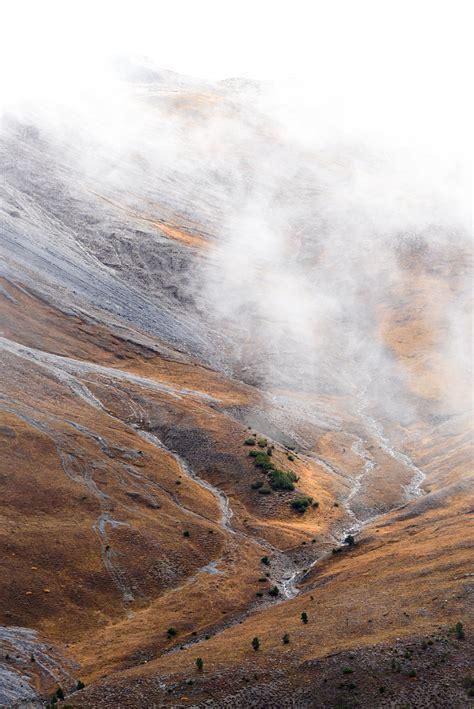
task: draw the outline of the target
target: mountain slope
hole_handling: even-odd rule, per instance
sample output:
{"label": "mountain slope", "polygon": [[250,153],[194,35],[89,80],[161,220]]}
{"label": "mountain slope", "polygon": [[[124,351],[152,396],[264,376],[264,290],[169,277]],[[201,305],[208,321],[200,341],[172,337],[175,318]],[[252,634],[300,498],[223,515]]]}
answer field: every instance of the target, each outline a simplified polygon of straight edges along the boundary
{"label": "mountain slope", "polygon": [[[41,114],[5,119],[0,138],[3,179],[1,193],[2,282],[0,287],[2,392],[1,444],[2,532],[0,702],[11,707],[25,700],[39,704],[61,684],[73,707],[128,706],[341,706],[466,705],[471,651],[469,545],[472,539],[472,439],[464,340],[468,324],[469,244],[464,233],[421,224],[416,235],[359,222],[366,206],[356,203],[340,222],[350,168],[282,137],[270,118],[254,106],[258,90],[235,82],[212,86],[147,72],[126,77],[127,118],[143,115],[143,135],[119,146],[87,120],[74,136],[67,120],[60,130]],[[285,472],[288,489],[278,489],[272,467]],[[312,497],[303,513],[291,504],[303,496]],[[467,637],[460,641],[451,628],[461,621]],[[78,678],[87,686],[73,693]]]}

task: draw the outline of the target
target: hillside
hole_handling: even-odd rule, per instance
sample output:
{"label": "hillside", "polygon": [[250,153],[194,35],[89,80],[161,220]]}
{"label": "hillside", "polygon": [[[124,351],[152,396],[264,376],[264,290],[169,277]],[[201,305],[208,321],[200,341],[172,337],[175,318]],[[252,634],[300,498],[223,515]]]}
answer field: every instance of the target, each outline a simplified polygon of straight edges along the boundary
{"label": "hillside", "polygon": [[[469,346],[470,241],[459,226],[448,230],[446,214],[420,215],[419,205],[402,221],[386,203],[366,204],[366,195],[347,198],[364,163],[359,154],[323,153],[285,136],[259,102],[260,86],[234,80],[213,84],[127,66],[116,104],[73,121],[43,112],[4,116],[0,132],[1,356],[1,445],[0,706],[43,706],[60,685],[72,707],[217,706],[339,707],[468,706],[472,698],[472,435]],[[113,121],[117,109],[124,110],[124,123]]]}

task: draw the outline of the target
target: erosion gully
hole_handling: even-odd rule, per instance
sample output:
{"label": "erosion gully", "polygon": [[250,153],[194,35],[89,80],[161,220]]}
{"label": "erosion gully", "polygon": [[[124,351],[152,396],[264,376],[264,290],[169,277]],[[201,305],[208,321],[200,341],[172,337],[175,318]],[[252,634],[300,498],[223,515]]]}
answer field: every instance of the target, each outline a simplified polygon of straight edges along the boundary
{"label": "erosion gully", "polygon": [[[238,544],[238,539],[243,537],[272,554],[271,581],[279,588],[280,594],[272,603],[281,602],[295,597],[300,591],[298,585],[316,565],[328,556],[328,552],[321,554],[309,564],[307,560],[300,563],[262,538],[256,538],[232,527],[233,512],[227,494],[196,474],[186,460],[176,452],[166,447],[158,437],[139,426],[145,424],[144,415],[139,423],[130,424],[118,419],[151,444],[165,451],[172,456],[184,474],[213,495],[221,513],[219,524],[228,536],[228,543]],[[52,354],[19,345],[5,338],[0,338],[0,348],[45,368],[86,403],[117,419],[78,377],[93,374],[105,379],[111,385],[119,379],[174,396],[196,396],[208,400],[213,398],[201,392],[179,389],[119,370]],[[322,458],[302,455],[305,459],[315,461],[334,474],[344,477],[350,487],[348,495],[341,501],[352,524],[339,536],[333,536],[331,541],[340,546],[348,533],[357,534],[367,525],[383,515],[376,515],[363,520],[358,518],[352,508],[352,503],[359,493],[364,478],[377,465],[366,449],[367,442],[357,436],[351,450],[362,459],[362,469],[355,478],[351,478]],[[82,481],[101,503],[101,513],[94,527],[101,541],[103,563],[121,594],[126,608],[134,599],[124,571],[114,563],[114,553],[107,536],[107,528],[126,523],[112,519],[107,508],[107,496],[97,488],[89,471],[82,470]],[[406,502],[423,494],[422,487],[425,475],[408,456],[392,446],[380,423],[365,412],[369,405],[361,394],[356,412],[364,426],[383,451],[412,473],[411,481],[403,490]],[[77,466],[73,468],[64,451],[64,443],[43,420],[20,413],[21,417],[54,439],[66,474],[78,476]],[[142,475],[132,464],[125,466],[128,482],[146,488],[145,494],[149,493],[150,484],[173,496],[174,502],[189,514],[202,516],[182,505],[176,496]],[[213,635],[241,622],[252,613],[263,607],[261,602],[239,614],[205,630]],[[220,558],[202,567],[184,583],[183,587],[193,582],[200,573],[219,573]],[[103,438],[71,421],[71,425],[79,429],[84,434],[93,438],[101,448],[107,445]],[[203,634],[184,644],[167,650],[166,654],[199,643],[205,638]],[[4,407],[11,411],[19,412],[17,407]]]}

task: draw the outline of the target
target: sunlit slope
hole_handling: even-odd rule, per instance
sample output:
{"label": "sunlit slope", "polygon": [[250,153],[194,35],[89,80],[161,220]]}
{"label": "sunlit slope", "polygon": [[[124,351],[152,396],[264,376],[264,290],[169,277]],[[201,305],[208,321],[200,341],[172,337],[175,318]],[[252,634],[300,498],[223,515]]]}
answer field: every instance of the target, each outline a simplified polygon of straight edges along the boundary
{"label": "sunlit slope", "polygon": [[[91,125],[63,125],[64,135],[43,116],[4,119],[0,140],[4,178],[0,192],[2,279],[0,283],[1,442],[0,621],[0,704],[49,696],[59,682],[73,707],[209,704],[213,706],[464,706],[468,695],[462,680],[469,674],[472,513],[472,443],[467,338],[469,248],[463,233],[400,223],[375,187],[377,171],[369,160],[369,195],[375,190],[374,213],[355,189],[363,158],[307,148],[281,135],[269,116],[258,112],[238,81],[209,87],[164,73],[133,84],[129,124],[143,129],[114,145],[113,137]],[[458,640],[451,628],[462,621],[467,637]],[[73,694],[78,677],[88,686]]]}
{"label": "sunlit slope", "polygon": [[[183,356],[139,345],[140,332],[132,340],[108,332],[104,327],[64,314],[5,281],[3,367],[6,372],[2,424],[3,454],[5,586],[0,595],[6,625],[34,627],[62,646],[66,636],[70,647],[66,654],[80,662],[80,675],[89,681],[112,672],[114,677],[106,703],[123,701],[124,686],[133,707],[135,674],[119,680],[117,673],[147,659],[147,671],[166,676],[175,693],[188,676],[197,648],[205,656],[208,681],[215,687],[214,670],[236,664],[275,662],[263,650],[281,654],[280,627],[298,640],[287,662],[297,670],[309,657],[435,631],[463,616],[468,500],[470,451],[459,421],[412,432],[412,459],[423,464],[428,494],[367,526],[355,551],[331,554],[346,529],[403,502],[403,484],[409,485],[413,472],[394,457],[365,420],[350,415],[337,433],[320,433],[315,452],[294,456],[276,442],[275,461],[299,473],[298,489],[318,499],[319,507],[301,517],[288,506],[295,493],[260,494],[250,486],[259,476],[243,443],[250,431],[235,418],[267,407],[262,393],[184,360]],[[329,557],[315,566],[302,585],[301,596],[281,604],[267,595],[275,582],[282,596],[296,591],[284,581],[329,552]],[[197,638],[197,646],[159,660],[162,651]],[[256,658],[247,650],[249,632],[261,637],[262,649]],[[312,616],[317,605],[317,629],[299,625],[303,609]],[[428,592],[433,599],[420,617],[418,610]],[[103,689],[100,685],[91,697],[100,706]],[[195,690],[205,694],[211,687],[202,680]],[[238,687],[226,681],[218,691],[233,691]],[[169,626],[178,629],[177,638],[166,636]],[[278,549],[295,549],[280,559]],[[271,558],[270,567],[261,564],[262,555]],[[153,700],[164,700],[160,689]],[[218,631],[215,641],[204,639]]]}

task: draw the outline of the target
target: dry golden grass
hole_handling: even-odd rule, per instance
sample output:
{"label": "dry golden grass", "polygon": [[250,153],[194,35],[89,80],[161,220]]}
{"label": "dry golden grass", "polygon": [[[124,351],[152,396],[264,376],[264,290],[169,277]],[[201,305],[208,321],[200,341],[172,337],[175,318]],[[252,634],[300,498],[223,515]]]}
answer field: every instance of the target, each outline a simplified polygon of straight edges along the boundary
{"label": "dry golden grass", "polygon": [[[2,416],[0,470],[2,501],[0,543],[4,572],[0,578],[0,615],[3,624],[36,628],[54,642],[67,642],[69,655],[80,663],[83,680],[98,683],[83,706],[102,706],[100,696],[105,686],[112,697],[136,682],[150,682],[148,701],[163,701],[163,690],[151,681],[158,676],[179,687],[193,670],[197,655],[206,662],[202,680],[186,693],[197,702],[219,686],[224,693],[239,686],[233,670],[268,672],[269,682],[281,670],[290,684],[298,682],[300,663],[346,649],[366,647],[431,632],[465,618],[469,511],[468,483],[472,459],[471,439],[461,415],[433,424],[420,421],[409,430],[392,432],[403,437],[410,453],[427,474],[425,485],[428,495],[367,525],[355,549],[323,558],[307,576],[297,597],[281,603],[267,596],[274,577],[262,582],[262,556],[285,550],[302,565],[338,545],[342,530],[352,524],[342,503],[363,463],[352,446],[361,434],[376,465],[363,496],[369,508],[393,507],[410,476],[346,410],[349,401],[327,396],[326,409],[344,420],[341,430],[317,432],[312,452],[294,455],[276,442],[272,460],[278,467],[298,474],[297,493],[259,494],[250,484],[265,477],[255,467],[244,441],[250,432],[228,412],[234,407],[266,407],[260,391],[229,379],[163,348],[163,354],[125,338],[110,328],[61,313],[29,293],[5,283],[17,302],[3,301],[4,336],[26,346],[136,374],[150,383],[113,379],[93,370],[73,375],[101,404],[94,406],[58,374],[59,362],[48,368],[15,354],[3,354],[8,373],[4,389],[7,410]],[[422,352],[429,338],[429,327],[412,313],[408,324],[383,311],[380,330],[403,364],[417,375],[426,361],[409,357],[408,342],[411,337]],[[171,452],[138,435],[137,427],[154,434],[171,449],[178,443],[196,474],[225,493],[233,513],[231,528],[221,524],[222,510],[214,494],[187,475]],[[437,375],[432,369],[414,389],[421,397],[438,397]],[[288,502],[301,491],[320,503],[302,516],[294,512]],[[433,287],[424,280],[411,286],[404,296],[415,303]],[[165,652],[197,637],[199,644],[171,653]],[[262,645],[256,654],[249,643],[257,635]],[[152,383],[164,383],[177,391],[158,390]],[[282,645],[282,633],[289,632],[290,645]],[[177,628],[177,637],[167,637],[168,627]],[[308,612],[309,624],[302,625],[301,612]],[[98,533],[101,518],[106,533]]]}

